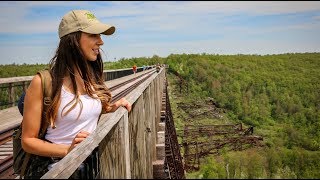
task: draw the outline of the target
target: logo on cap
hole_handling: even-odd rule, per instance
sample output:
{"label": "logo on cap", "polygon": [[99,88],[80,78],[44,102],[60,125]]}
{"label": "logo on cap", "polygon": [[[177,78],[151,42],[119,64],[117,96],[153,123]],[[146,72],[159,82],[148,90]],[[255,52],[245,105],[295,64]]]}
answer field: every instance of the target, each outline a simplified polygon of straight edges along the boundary
{"label": "logo on cap", "polygon": [[84,14],[86,15],[88,20],[92,20],[97,18],[92,14],[93,13],[88,12]]}

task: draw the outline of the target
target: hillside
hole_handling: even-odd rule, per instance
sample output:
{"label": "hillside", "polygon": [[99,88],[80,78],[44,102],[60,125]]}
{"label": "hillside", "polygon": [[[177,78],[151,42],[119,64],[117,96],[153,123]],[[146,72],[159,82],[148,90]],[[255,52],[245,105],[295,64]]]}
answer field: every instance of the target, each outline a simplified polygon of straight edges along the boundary
{"label": "hillside", "polygon": [[[165,61],[173,71],[177,71],[188,85],[188,92],[184,87],[180,94],[180,81],[172,74],[168,76],[171,81],[171,91],[170,96],[175,117],[177,128],[182,128],[184,124],[191,124],[190,119],[193,119],[195,124],[202,122],[211,122],[211,124],[226,123],[237,123],[241,122],[248,126],[254,126],[254,133],[263,137],[265,146],[261,148],[253,148],[243,151],[223,151],[217,156],[209,156],[204,159],[199,172],[188,173],[188,177],[195,178],[319,178],[320,174],[318,170],[320,157],[320,130],[319,102],[320,54],[316,53],[312,54],[291,54],[260,56],[256,55],[235,55],[231,56],[221,55],[170,55]],[[182,101],[188,104],[197,104],[202,100],[203,107],[195,107],[200,110],[206,106],[205,100],[209,96],[222,111],[224,119],[219,120],[211,117],[190,118],[190,112],[196,109],[187,110],[181,106]]]}

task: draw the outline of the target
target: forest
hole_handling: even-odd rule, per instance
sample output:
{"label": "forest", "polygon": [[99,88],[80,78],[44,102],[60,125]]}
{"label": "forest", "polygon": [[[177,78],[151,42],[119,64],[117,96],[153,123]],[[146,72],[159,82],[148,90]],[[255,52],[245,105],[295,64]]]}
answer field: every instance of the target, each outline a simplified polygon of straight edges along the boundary
{"label": "forest", "polygon": [[[182,130],[185,124],[204,122],[218,123],[219,119],[208,117],[196,118],[191,122],[185,109],[181,108],[181,104],[193,104],[207,98],[212,98],[217,107],[223,109],[224,122],[241,123],[245,125],[254,127],[256,134],[263,137],[264,146],[259,148],[254,147],[243,151],[223,151],[218,155],[211,155],[201,160],[201,170],[187,173],[187,178],[244,178],[295,178],[302,179],[309,178],[313,179],[320,178],[320,65],[320,53],[293,53],[270,55],[224,55],[204,53],[200,54],[172,54],[164,58],[156,55],[152,57],[124,58],[116,62],[104,62],[104,69],[130,68],[135,64],[139,67],[146,65],[153,65],[157,63],[165,64],[169,66],[167,73],[169,84],[169,95],[175,123],[177,130]],[[14,65],[0,65],[0,78],[9,77],[34,75],[37,71],[46,67],[46,65]],[[179,91],[179,83],[181,83],[172,72],[177,72],[187,85],[187,90]]]}
{"label": "forest", "polygon": [[263,148],[253,148],[245,151],[231,152],[222,152],[220,157],[207,157],[199,172],[192,173],[189,177],[196,178],[309,178],[320,178],[320,172],[320,112],[320,53],[294,53],[292,54],[270,55],[261,56],[257,55],[225,55],[195,54],[169,55],[164,62],[172,69],[178,72],[188,84],[188,92],[181,98],[183,102],[189,101],[194,102],[207,97],[213,98],[220,108],[226,109],[227,119],[235,123],[240,122],[255,127],[255,133],[263,137],[265,145]]}

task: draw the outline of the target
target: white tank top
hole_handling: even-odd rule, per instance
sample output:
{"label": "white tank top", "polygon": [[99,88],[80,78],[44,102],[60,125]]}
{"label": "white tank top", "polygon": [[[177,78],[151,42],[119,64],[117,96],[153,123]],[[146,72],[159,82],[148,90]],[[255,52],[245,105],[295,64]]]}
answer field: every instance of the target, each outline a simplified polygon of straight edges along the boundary
{"label": "white tank top", "polygon": [[[70,111],[67,115],[61,116],[62,109],[73,99],[75,95],[69,92],[62,85],[61,96],[61,102],[55,122],[56,127],[54,130],[49,124],[45,138],[53,143],[60,144],[71,145],[72,141],[77,134],[82,130],[92,133],[96,129],[98,120],[101,112],[102,107],[100,99],[94,99],[87,95],[80,95],[79,99],[80,98],[82,102],[83,108],[82,106],[82,111],[78,119],[77,118],[80,112],[80,103],[77,103],[74,109]],[[68,111],[73,104],[73,102],[63,110],[63,114]]]}

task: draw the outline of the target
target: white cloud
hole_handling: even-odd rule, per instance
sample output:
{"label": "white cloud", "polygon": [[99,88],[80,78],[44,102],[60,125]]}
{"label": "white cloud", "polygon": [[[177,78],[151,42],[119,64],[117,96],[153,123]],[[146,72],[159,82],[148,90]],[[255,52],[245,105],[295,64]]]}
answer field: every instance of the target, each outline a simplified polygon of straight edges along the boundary
{"label": "white cloud", "polygon": [[320,15],[318,16],[314,16],[313,19],[315,20],[319,20],[320,22]]}
{"label": "white cloud", "polygon": [[167,1],[161,2],[106,2],[105,5],[94,6],[94,2],[81,1],[79,2],[60,2],[55,1],[35,2],[36,1],[26,2],[0,2],[2,14],[10,14],[9,18],[5,16],[0,17],[0,22],[6,25],[0,29],[0,33],[17,33],[21,32],[26,33],[37,32],[55,32],[61,17],[54,17],[50,19],[36,20],[28,19],[24,16],[30,11],[30,8],[39,7],[50,7],[54,8],[69,7],[87,7],[93,11],[98,17],[106,21],[117,25],[122,28],[130,28],[135,27],[135,24],[148,24],[142,28],[149,30],[173,30],[182,27],[186,27],[188,22],[197,23],[196,17],[203,15],[211,15],[210,23],[218,22],[222,17],[232,15],[236,13],[244,13],[254,15],[264,15],[290,13],[295,13],[309,11],[320,11],[320,2],[314,1],[282,1],[278,2],[274,1],[261,2],[249,1],[233,1],[229,2],[221,1],[193,1],[171,2]]}
{"label": "white cloud", "polygon": [[[36,38],[37,33],[51,33],[56,34],[60,20],[63,14],[57,14],[66,12],[70,9],[89,9],[103,22],[115,25],[117,30],[113,36],[107,37],[103,48],[110,58],[149,56],[155,55],[166,56],[172,53],[218,53],[222,54],[251,53],[265,54],[270,53],[283,53],[291,50],[296,52],[309,51],[320,51],[319,36],[315,32],[320,31],[320,2],[314,1],[239,1],[157,1],[153,2],[135,1],[102,1],[96,2],[82,1],[78,2],[74,1],[61,2],[57,1],[50,1],[30,2],[23,1],[19,2],[0,2],[0,11],[7,16],[0,16],[1,29],[0,33],[21,34],[25,35],[23,40],[12,40],[0,42],[0,54],[4,57],[0,61],[11,61],[18,62],[22,59],[49,59],[52,55],[51,51],[55,50],[59,39],[55,36]],[[27,15],[37,13],[34,9],[40,10],[48,8],[55,10],[53,15],[46,12],[46,17],[39,17],[29,20]],[[281,20],[269,18],[269,23],[264,23],[262,18],[266,15],[277,15]],[[296,19],[302,13],[311,12],[306,20]],[[259,15],[258,25],[242,17],[255,19]],[[285,41],[285,38],[275,39],[284,34],[291,42]],[[33,34],[33,39],[26,39],[29,34]],[[9,49],[15,49],[15,54],[10,53]],[[303,43],[300,39],[306,39]]]}

